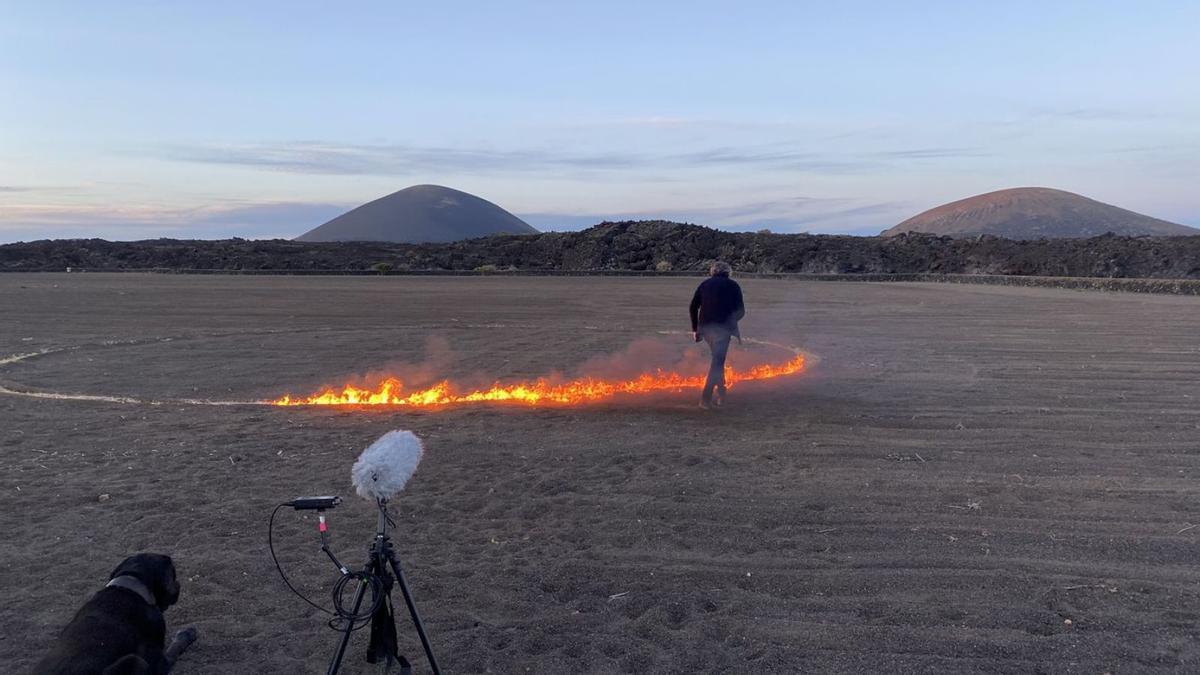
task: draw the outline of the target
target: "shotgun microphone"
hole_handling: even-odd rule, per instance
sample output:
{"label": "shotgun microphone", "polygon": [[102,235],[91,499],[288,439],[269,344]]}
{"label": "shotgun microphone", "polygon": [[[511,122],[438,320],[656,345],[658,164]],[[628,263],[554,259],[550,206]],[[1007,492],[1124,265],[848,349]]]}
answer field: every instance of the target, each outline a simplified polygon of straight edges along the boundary
{"label": "shotgun microphone", "polygon": [[394,430],[386,433],[364,450],[353,466],[351,472],[352,483],[361,497],[374,501],[386,502],[400,493],[417,468],[424,451],[422,442],[413,432],[404,430]]}

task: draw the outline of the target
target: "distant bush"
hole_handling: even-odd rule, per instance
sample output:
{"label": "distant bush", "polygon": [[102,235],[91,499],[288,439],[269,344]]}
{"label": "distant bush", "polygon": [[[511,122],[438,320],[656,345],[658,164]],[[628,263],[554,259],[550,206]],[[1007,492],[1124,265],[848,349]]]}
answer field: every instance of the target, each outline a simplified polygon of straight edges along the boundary
{"label": "distant bush", "polygon": [[758,231],[757,229],[756,234],[765,235],[769,235],[774,233],[768,228],[764,228],[759,230]]}
{"label": "distant bush", "polygon": [[672,263],[667,260],[660,260],[655,266],[655,270],[658,272],[667,272],[672,271],[673,267]]}
{"label": "distant bush", "polygon": [[373,264],[370,269],[380,274],[386,274],[393,270],[393,265],[389,263],[383,262]]}
{"label": "distant bush", "polygon": [[499,270],[498,266],[494,264],[485,264],[474,268],[475,272],[487,273],[500,271]]}

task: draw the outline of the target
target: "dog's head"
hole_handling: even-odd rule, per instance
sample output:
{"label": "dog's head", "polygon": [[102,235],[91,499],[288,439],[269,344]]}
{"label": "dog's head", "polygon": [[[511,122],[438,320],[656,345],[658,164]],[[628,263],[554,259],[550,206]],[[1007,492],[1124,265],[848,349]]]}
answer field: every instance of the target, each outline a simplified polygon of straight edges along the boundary
{"label": "dog's head", "polygon": [[164,610],[177,602],[180,589],[172,559],[166,555],[150,553],[141,553],[124,559],[110,575],[110,580],[119,576],[131,576],[141,581],[154,596],[156,604],[160,610]]}

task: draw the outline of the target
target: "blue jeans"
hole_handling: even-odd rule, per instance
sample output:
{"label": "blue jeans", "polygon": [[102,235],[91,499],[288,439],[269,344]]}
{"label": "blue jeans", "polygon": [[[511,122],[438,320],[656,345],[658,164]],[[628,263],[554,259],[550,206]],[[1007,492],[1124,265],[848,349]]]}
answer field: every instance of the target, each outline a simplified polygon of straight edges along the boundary
{"label": "blue jeans", "polygon": [[709,324],[700,327],[699,332],[710,348],[711,354],[711,361],[709,370],[702,394],[702,400],[707,402],[712,400],[714,388],[723,396],[725,392],[724,367],[733,332],[725,326],[717,324]]}

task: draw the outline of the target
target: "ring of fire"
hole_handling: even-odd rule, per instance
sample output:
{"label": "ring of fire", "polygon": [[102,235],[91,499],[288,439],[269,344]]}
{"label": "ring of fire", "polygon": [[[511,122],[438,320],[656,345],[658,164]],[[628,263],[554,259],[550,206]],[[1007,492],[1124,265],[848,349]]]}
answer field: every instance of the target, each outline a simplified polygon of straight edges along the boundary
{"label": "ring of fire", "polygon": [[[703,387],[705,377],[660,369],[628,379],[607,380],[591,377],[552,382],[544,378],[512,383],[496,383],[486,389],[459,390],[449,379],[423,389],[405,391],[403,383],[395,378],[386,378],[371,390],[347,385],[337,389],[326,389],[305,397],[286,395],[276,399],[231,401],[189,398],[147,399],[125,396],[50,392],[0,385],[0,394],[42,399],[152,405],[175,404],[190,405],[295,407],[300,406],[384,406],[434,408],[460,404],[512,403],[533,406],[567,406],[601,402],[618,396],[679,391]],[[728,365],[725,372],[728,387],[743,382],[773,379],[803,373],[812,357],[798,348],[747,338],[744,342],[787,351],[791,356],[784,361],[761,364],[741,371]],[[51,348],[0,358],[0,367],[35,358],[76,350],[84,345]],[[108,342],[93,346],[135,345],[171,341],[185,338],[172,337]],[[660,334],[676,334],[676,331],[660,331]]]}
{"label": "ring of fire", "polygon": [[[328,388],[307,396],[294,397],[289,394],[269,402],[276,406],[401,406],[431,408],[459,404],[492,403],[514,403],[532,406],[566,406],[600,402],[619,396],[698,389],[704,385],[706,375],[688,375],[660,369],[629,379],[608,380],[591,377],[579,378],[564,382],[552,382],[543,378],[506,384],[496,382],[487,389],[461,390],[447,379],[429,387],[406,392],[402,381],[393,377],[386,378],[373,389],[362,388],[347,384],[339,388]],[[806,355],[798,349],[761,341],[746,339],[751,343],[786,349],[794,354],[782,363],[762,364],[740,371],[726,364],[725,381],[730,388],[740,382],[772,379],[802,373],[807,363]]]}

